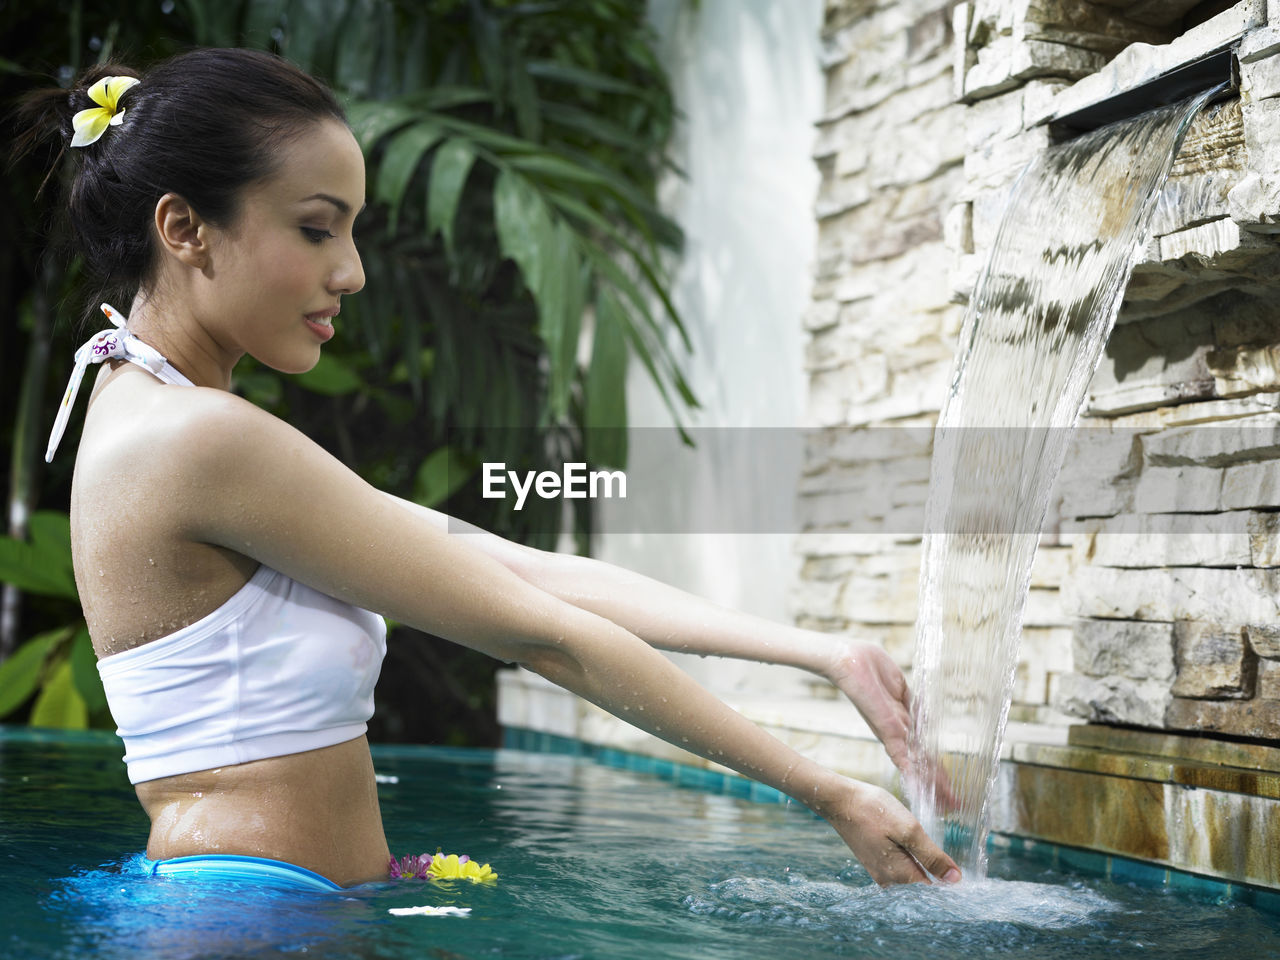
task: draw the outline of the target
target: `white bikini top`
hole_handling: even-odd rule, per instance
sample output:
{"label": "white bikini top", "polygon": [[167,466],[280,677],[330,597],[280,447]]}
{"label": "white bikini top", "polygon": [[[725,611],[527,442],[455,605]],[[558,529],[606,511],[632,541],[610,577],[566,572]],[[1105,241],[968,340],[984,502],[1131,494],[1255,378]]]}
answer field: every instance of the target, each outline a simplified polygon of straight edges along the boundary
{"label": "white bikini top", "polygon": [[[125,758],[131,783],[312,750],[341,743],[364,734],[373,711],[373,694],[386,650],[386,626],[381,616],[330,597],[262,564],[248,582],[227,601],[205,617],[162,638],[101,659],[98,665],[110,709],[126,748]],[[104,303],[103,309],[122,330],[100,332],[76,353],[76,366],[48,447],[50,459],[64,428],[87,364],[115,357],[140,364],[168,384],[193,385],[157,352],[128,333],[124,318]]]}
{"label": "white bikini top", "polygon": [[124,758],[131,783],[312,750],[341,743],[365,734],[374,706],[373,694],[386,650],[385,623],[380,616],[330,597],[262,564],[245,586],[212,613],[168,636],[101,659],[98,668],[111,711],[126,749]]}

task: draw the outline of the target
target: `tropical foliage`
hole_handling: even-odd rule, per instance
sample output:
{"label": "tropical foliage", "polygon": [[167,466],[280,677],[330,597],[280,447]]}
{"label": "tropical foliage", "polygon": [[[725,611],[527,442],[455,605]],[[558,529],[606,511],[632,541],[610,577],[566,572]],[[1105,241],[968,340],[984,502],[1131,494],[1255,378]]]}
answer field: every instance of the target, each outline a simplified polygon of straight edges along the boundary
{"label": "tropical foliage", "polygon": [[[566,459],[622,467],[626,458],[624,370],[632,357],[654,381],[677,421],[694,401],[669,348],[684,336],[666,289],[662,263],[681,238],[654,201],[674,112],[667,80],[654,54],[642,4],[626,0],[425,0],[166,0],[128,11],[99,0],[66,0],[38,8],[0,7],[0,67],[6,96],[56,75],[64,84],[89,62],[113,57],[138,67],[190,45],[238,45],[276,50],[332,84],[342,97],[368,162],[369,207],[356,224],[368,285],[344,307],[342,328],[313,372],[288,378],[246,360],[234,388],[302,428],[376,485],[525,541],[551,546],[560,517],[531,504],[519,514],[503,510],[466,482],[481,460],[502,460],[515,469],[557,469]],[[17,168],[7,181],[4,236],[20,238],[0,265],[0,292],[17,310],[28,356],[9,350],[3,357],[6,401],[17,401],[10,434],[12,500],[32,517],[0,545],[0,577],[26,594],[24,644],[0,669],[0,717],[32,702],[31,721],[104,722],[99,690],[70,575],[65,519],[31,509],[66,504],[71,456],[61,458],[36,484],[37,453],[56,405],[61,378],[79,334],[51,322],[77,301],[78,268],[55,257],[33,225],[46,223],[56,189],[34,197],[56,160],[51,154]],[[405,676],[456,685],[452,698],[484,709],[490,671],[445,646],[412,643]],[[424,713],[422,704],[389,713],[389,733],[426,738],[407,718]],[[585,535],[591,516],[579,508],[574,529]],[[455,729],[433,739],[465,740]]]}

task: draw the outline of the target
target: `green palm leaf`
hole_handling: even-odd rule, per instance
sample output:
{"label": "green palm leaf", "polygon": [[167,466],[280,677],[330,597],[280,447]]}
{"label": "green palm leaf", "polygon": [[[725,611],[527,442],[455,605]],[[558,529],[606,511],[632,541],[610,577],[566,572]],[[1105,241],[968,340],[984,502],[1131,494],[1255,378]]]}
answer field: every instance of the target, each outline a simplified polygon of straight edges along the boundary
{"label": "green palm leaf", "polygon": [[427,118],[395,134],[389,142],[380,164],[374,193],[377,200],[387,205],[390,212],[388,229],[394,233],[399,218],[400,208],[406,191],[426,152],[438,143],[445,135],[439,125]]}
{"label": "green palm leaf", "polygon": [[453,245],[454,220],[463,195],[467,177],[476,158],[474,148],[466,139],[450,138],[443,143],[435,153],[428,196],[427,228],[429,232],[441,231],[447,249],[452,257]]}

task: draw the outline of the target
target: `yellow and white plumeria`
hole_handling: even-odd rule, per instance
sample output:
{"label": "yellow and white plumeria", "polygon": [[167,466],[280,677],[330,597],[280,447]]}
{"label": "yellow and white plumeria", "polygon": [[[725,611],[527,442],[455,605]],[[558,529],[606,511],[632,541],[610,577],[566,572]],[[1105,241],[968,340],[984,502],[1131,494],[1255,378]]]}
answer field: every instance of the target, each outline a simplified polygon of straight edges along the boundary
{"label": "yellow and white plumeria", "polygon": [[72,117],[73,135],[70,146],[83,147],[96,142],[110,125],[118,125],[122,122],[125,111],[119,108],[119,99],[126,91],[139,82],[137,78],[122,76],[109,76],[96,81],[88,90],[88,97],[100,106],[79,111]]}

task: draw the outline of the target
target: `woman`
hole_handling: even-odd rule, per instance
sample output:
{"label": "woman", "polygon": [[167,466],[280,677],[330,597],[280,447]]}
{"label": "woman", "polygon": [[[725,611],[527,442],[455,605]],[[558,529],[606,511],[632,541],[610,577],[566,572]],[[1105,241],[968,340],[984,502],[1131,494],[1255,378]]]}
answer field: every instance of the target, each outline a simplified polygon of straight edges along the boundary
{"label": "woman", "polygon": [[[316,363],[344,297],[365,283],[351,228],[366,196],[363,157],[330,90],[279,58],[245,50],[199,50],[165,61],[140,78],[118,64],[93,69],[72,89],[33,96],[27,113],[57,127],[80,160],[68,210],[87,264],[133,295],[125,330],[101,334],[83,348],[77,369],[105,355],[91,395],[74,473],[71,514],[76,577],[113,715],[124,739],[130,777],[152,824],[146,852],[160,873],[209,868],[218,855],[236,855],[239,870],[343,887],[387,876],[390,852],[384,839],[365,729],[385,642],[379,613],[535,671],[652,733],[784,791],[828,820],[879,883],[959,879],[959,871],[892,795],[876,787],[840,777],[793,752],[703,690],[650,646],[789,663],[829,676],[853,699],[901,767],[906,758],[906,685],[883,651],[730,613],[663,585],[584,559],[545,554],[488,536],[449,536],[447,517],[376,491],[298,431],[229,392],[232,369],[245,353],[280,372],[305,372]],[[51,456],[75,390],[70,388],[49,450]]]}

